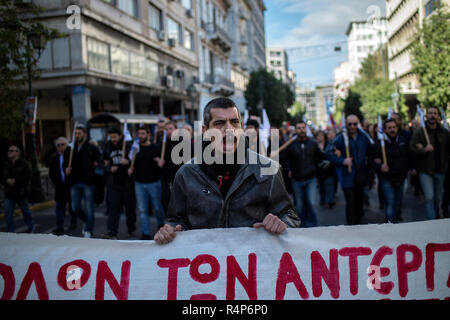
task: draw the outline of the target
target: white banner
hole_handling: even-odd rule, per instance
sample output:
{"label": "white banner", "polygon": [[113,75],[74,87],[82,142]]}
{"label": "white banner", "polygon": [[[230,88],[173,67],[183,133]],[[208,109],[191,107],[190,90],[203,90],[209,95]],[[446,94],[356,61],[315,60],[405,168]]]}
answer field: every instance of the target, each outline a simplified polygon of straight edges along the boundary
{"label": "white banner", "polygon": [[158,245],[152,241],[120,241],[89,239],[35,234],[0,234],[0,299],[7,299],[256,299],[450,299],[450,218],[431,221],[397,224],[324,227],[305,229],[288,229],[282,236],[274,236],[261,229],[213,229],[182,232],[169,245]]}

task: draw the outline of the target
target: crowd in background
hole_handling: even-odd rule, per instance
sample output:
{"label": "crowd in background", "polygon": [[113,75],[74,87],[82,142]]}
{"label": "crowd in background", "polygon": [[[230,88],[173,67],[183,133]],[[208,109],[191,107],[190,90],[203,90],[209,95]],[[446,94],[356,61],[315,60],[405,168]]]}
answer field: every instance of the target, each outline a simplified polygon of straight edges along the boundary
{"label": "crowd in background", "polygon": [[[369,206],[369,191],[376,186],[380,208],[386,211],[386,222],[396,223],[402,221],[403,196],[406,182],[413,186],[415,195],[423,195],[427,219],[447,217],[450,191],[450,180],[447,168],[450,151],[450,134],[442,125],[437,108],[429,108],[427,112],[426,131],[414,120],[411,126],[403,124],[400,115],[395,113],[383,122],[383,135],[379,134],[378,126],[365,120],[361,122],[355,115],[349,115],[339,127],[329,126],[323,130],[315,130],[302,120],[293,126],[286,125],[279,128],[280,146],[279,161],[283,168],[285,187],[291,195],[303,227],[318,226],[316,197],[318,193],[320,210],[332,209],[335,205],[338,187],[342,189],[346,205],[345,212],[347,225],[360,224],[366,206]],[[74,147],[70,148],[68,138],[60,137],[55,140],[55,151],[48,160],[49,175],[55,187],[55,202],[56,226],[52,233],[59,235],[65,234],[65,216],[69,217],[69,230],[76,229],[80,219],[83,224],[82,235],[87,238],[92,237],[95,229],[95,205],[105,201],[107,220],[107,233],[101,236],[107,239],[117,239],[121,212],[126,214],[126,227],[131,238],[136,232],[137,215],[141,221],[140,239],[151,240],[149,215],[154,213],[159,227],[164,226],[173,181],[176,173],[182,164],[175,164],[171,158],[172,151],[178,142],[170,139],[177,127],[175,122],[160,120],[153,135],[149,127],[141,126],[137,129],[138,151],[131,142],[124,142],[123,132],[118,128],[111,128],[108,133],[108,142],[100,148],[95,141],[88,141],[87,129],[82,125],[76,126]],[[13,213],[16,203],[21,210],[29,233],[35,232],[35,226],[27,200],[27,193],[31,176],[29,165],[21,156],[21,149],[12,144],[8,150],[8,161],[2,166],[1,181],[5,188],[5,218],[7,232],[14,232]],[[244,125],[247,130],[260,130],[258,119],[250,118]],[[191,125],[183,127],[190,132],[190,140],[194,139]]]}

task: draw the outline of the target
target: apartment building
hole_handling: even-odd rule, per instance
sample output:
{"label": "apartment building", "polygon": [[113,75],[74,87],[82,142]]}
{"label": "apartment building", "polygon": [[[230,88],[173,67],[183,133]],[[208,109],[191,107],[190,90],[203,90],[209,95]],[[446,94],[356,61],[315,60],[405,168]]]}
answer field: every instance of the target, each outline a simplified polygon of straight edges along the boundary
{"label": "apartment building", "polygon": [[389,70],[389,79],[396,79],[400,92],[405,97],[406,103],[410,108],[414,108],[418,102],[417,97],[420,87],[420,82],[416,75],[412,73],[411,54],[411,45],[417,32],[417,26],[421,26],[423,22],[437,7],[440,2],[450,5],[450,0],[386,0],[387,25],[388,29],[388,48]]}
{"label": "apartment building", "polygon": [[271,47],[266,49],[266,60],[267,68],[268,72],[273,72],[276,78],[280,80],[285,83],[289,83],[288,73],[289,69],[288,56],[286,50],[283,48],[279,48]]}
{"label": "apartment building", "polygon": [[[49,42],[39,61],[41,77],[33,83],[39,102],[37,116],[37,133],[38,149],[44,152],[50,148],[55,137],[60,136],[70,136],[75,121],[85,122],[90,118],[102,112],[143,115],[159,115],[184,117],[188,122],[198,118],[199,95],[196,86],[198,79],[198,55],[195,0],[168,1],[164,0],[58,0],[50,1],[38,0],[33,2],[45,8],[40,17],[46,25],[65,33],[65,37]],[[67,8],[74,4],[79,10],[79,26],[71,26],[68,20],[73,13],[67,14]]]}
{"label": "apartment building", "polygon": [[379,47],[385,45],[387,42],[387,19],[383,17],[378,19],[374,19],[370,21],[351,21],[348,27],[346,34],[348,38],[348,57],[350,76],[349,82],[353,84],[358,76],[362,61],[370,54],[374,53]]}
{"label": "apartment building", "polygon": [[246,106],[246,101],[244,96],[244,92],[247,86],[251,72],[265,67],[265,38],[264,13],[266,9],[262,1],[248,0],[232,0],[232,6],[230,12],[230,22],[233,27],[231,35],[233,41],[231,56],[231,80],[235,87],[234,93],[231,97],[236,103],[241,113],[244,113]]}
{"label": "apartment building", "polygon": [[316,101],[315,105],[316,115],[314,124],[320,128],[324,129],[328,125],[329,115],[334,113],[333,105],[334,99],[334,92],[333,85],[325,85],[323,86],[316,86],[315,91],[315,95]]}
{"label": "apartment building", "polygon": [[318,115],[316,107],[317,100],[316,99],[316,93],[315,89],[311,88],[307,88],[297,87],[295,90],[296,101],[300,102],[301,104],[305,109],[305,113],[306,119],[310,120],[316,123],[317,121],[317,117]]}

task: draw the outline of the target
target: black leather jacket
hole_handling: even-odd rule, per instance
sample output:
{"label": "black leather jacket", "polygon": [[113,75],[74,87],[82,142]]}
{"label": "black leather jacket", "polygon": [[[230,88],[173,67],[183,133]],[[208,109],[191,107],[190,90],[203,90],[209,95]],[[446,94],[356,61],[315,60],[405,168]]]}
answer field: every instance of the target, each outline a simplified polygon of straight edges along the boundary
{"label": "black leather jacket", "polygon": [[[256,155],[253,151],[248,151],[245,163],[241,165],[225,198],[219,189],[217,182],[209,176],[192,160],[181,167],[176,175],[171,195],[168,211],[168,221],[173,226],[180,224],[184,230],[194,229],[215,228],[250,227],[257,222],[262,222],[265,216],[270,213],[276,215],[289,227],[300,227],[300,221],[296,213],[283,181],[281,167],[278,163],[261,156],[268,165],[258,164],[249,164],[249,153]],[[270,164],[275,169],[271,175],[264,174],[263,167],[267,168]]]}

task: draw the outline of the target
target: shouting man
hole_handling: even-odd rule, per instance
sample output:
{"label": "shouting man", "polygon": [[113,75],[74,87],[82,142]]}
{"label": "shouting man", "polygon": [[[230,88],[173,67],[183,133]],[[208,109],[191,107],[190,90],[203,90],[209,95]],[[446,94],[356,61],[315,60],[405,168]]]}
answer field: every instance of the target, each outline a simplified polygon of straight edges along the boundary
{"label": "shouting man", "polygon": [[[232,100],[225,98],[217,98],[209,102],[204,109],[203,120],[203,135],[211,137],[211,144],[204,146],[204,152],[201,158],[205,158],[207,149],[212,146],[215,162],[211,164],[206,164],[210,161],[198,161],[192,160],[180,168],[176,175],[168,211],[168,224],[164,225],[157,233],[154,238],[157,243],[162,244],[171,242],[178,231],[193,229],[212,228],[248,227],[263,228],[272,234],[280,234],[288,227],[299,227],[300,223],[284,185],[280,167],[272,161],[249,150],[244,150],[243,158],[239,152],[243,149],[237,146],[244,142],[242,123],[238,109]],[[276,165],[277,169],[273,174],[264,174],[264,166]],[[261,161],[252,161],[256,157]]]}

